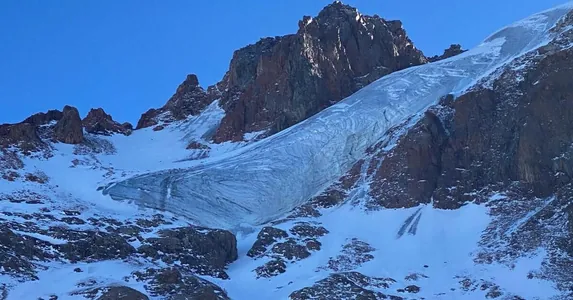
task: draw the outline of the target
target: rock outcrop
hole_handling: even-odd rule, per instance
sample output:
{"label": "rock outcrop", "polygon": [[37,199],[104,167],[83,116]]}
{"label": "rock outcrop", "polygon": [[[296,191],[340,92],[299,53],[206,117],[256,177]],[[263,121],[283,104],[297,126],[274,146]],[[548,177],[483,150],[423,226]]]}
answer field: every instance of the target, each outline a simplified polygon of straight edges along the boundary
{"label": "rock outcrop", "polygon": [[117,122],[101,108],[91,110],[86,117],[82,120],[78,111],[75,107],[69,106],[65,106],[63,111],[55,110],[50,110],[45,113],[38,113],[31,116],[19,123],[13,124],[0,124],[0,147],[4,148],[15,147],[25,154],[45,150],[47,153],[50,148],[49,144],[55,142],[78,145],[88,143],[84,135],[84,131],[91,134],[98,135],[105,135],[120,134],[129,135],[132,131],[132,125],[128,123],[121,124]]}
{"label": "rock outcrop", "polygon": [[74,107],[69,106],[65,106],[62,113],[62,117],[58,120],[53,129],[53,138],[57,141],[68,144],[77,144],[81,143],[84,139],[82,123],[78,110]]}
{"label": "rock outcrop", "polygon": [[236,238],[230,231],[212,229],[197,227],[189,227],[164,230],[159,232],[160,237],[147,239],[138,249],[138,252],[147,257],[160,260],[167,264],[171,264],[176,261],[179,261],[181,265],[198,274],[211,276],[226,279],[228,276],[225,271],[226,265],[238,259]]}
{"label": "rock outcrop", "polygon": [[532,190],[535,196],[547,197],[559,188],[570,183],[573,178],[573,134],[573,91],[571,87],[573,50],[562,46],[570,38],[566,36],[551,43],[503,68],[468,92],[454,99],[451,95],[443,98],[439,105],[431,109],[397,144],[390,152],[385,154],[378,168],[370,168],[374,178],[370,193],[377,205],[388,207],[410,207],[433,200],[434,206],[442,208],[457,208],[465,202],[476,200],[473,193],[493,185],[509,185],[517,182]]}
{"label": "rock outcrop", "polygon": [[313,299],[369,299],[367,300],[387,299],[400,300],[405,298],[392,295],[386,295],[378,290],[387,289],[397,281],[390,278],[379,278],[367,276],[358,272],[343,272],[341,273],[333,273],[326,278],[317,282],[312,286],[298,290],[290,294],[289,298],[294,300]]}
{"label": "rock outcrop", "polygon": [[198,77],[194,74],[189,74],[183,83],[179,85],[174,95],[168,101],[166,105],[158,109],[150,109],[142,115],[136,127],[138,129],[149,127],[162,123],[169,123],[173,121],[185,119],[186,117],[198,114],[218,96],[218,91],[214,88],[210,88],[208,93],[199,84]]}
{"label": "rock outcrop", "polygon": [[104,135],[111,135],[117,133],[127,135],[131,134],[133,127],[130,123],[125,123],[121,124],[113,120],[114,119],[101,108],[96,109],[91,109],[87,115],[82,121],[82,124],[86,132],[93,134]]}
{"label": "rock outcrop", "polygon": [[314,18],[306,16],[300,21],[297,33],[280,37],[265,38],[234,53],[229,69],[222,81],[205,91],[199,86],[196,76],[190,75],[164,107],[144,113],[136,128],[152,127],[161,121],[166,123],[197,114],[215,99],[219,99],[226,114],[213,138],[215,142],[242,141],[246,132],[265,132],[261,137],[278,132],[311,116],[357,91],[362,87],[389,73],[426,62],[424,55],[412,45],[400,21],[388,21],[376,16],[362,15],[354,8],[336,1],[326,7]]}
{"label": "rock outcrop", "polygon": [[429,62],[434,62],[449,58],[460,54],[467,51],[461,48],[463,47],[459,44],[451,44],[449,48],[445,49],[443,54],[438,56],[438,55],[430,57],[427,58]]}
{"label": "rock outcrop", "polygon": [[147,282],[146,287],[152,296],[158,296],[162,299],[179,300],[208,299],[211,300],[230,300],[225,291],[218,286],[208,281],[191,274],[182,273],[178,268],[166,268],[164,269],[148,269],[144,272],[136,272],[135,275],[138,280]]}

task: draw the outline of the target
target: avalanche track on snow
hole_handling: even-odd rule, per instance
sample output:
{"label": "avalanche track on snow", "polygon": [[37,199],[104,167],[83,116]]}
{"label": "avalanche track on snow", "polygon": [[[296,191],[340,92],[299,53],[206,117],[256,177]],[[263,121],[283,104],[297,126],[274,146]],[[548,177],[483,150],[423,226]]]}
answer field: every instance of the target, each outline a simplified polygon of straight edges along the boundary
{"label": "avalanche track on snow", "polygon": [[118,200],[132,200],[141,205],[173,212],[188,217],[205,226],[234,229],[242,225],[258,225],[277,218],[315,195],[350,169],[353,164],[364,156],[365,149],[379,141],[390,128],[400,124],[409,117],[423,112],[446,94],[459,93],[476,84],[479,79],[491,74],[494,70],[521,55],[547,43],[551,36],[550,30],[560,18],[568,12],[573,5],[569,4],[537,14],[494,33],[474,49],[449,59],[408,69],[385,76],[351,96],[301,123],[268,138],[221,157],[214,157],[192,165],[183,163],[181,168],[163,170],[136,176],[126,180],[110,184],[103,192]]}

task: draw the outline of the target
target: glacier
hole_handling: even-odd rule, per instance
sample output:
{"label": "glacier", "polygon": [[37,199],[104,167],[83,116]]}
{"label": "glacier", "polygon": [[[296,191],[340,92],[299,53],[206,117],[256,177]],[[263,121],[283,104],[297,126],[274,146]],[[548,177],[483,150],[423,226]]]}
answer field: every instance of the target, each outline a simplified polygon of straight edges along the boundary
{"label": "glacier", "polygon": [[518,57],[547,43],[551,38],[551,30],[559,20],[573,8],[570,3],[532,16],[508,26],[493,34],[476,47],[460,55],[438,62],[410,68],[385,76],[354,94],[308,119],[277,134],[222,156],[209,158],[190,165],[182,164],[180,168],[165,169],[135,176],[125,180],[109,184],[102,192],[116,200],[129,200],[143,206],[168,211],[187,217],[204,226],[236,230],[244,226],[260,225],[278,218],[314,196],[340,177],[362,158],[367,148],[381,140],[389,129],[422,112],[436,103],[444,95],[461,93],[498,68]]}

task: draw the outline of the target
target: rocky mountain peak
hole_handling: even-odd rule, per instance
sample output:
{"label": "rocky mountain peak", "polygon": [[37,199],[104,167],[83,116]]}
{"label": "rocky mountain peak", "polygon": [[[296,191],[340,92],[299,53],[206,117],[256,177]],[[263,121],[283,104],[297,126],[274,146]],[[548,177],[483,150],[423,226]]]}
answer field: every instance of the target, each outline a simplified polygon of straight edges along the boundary
{"label": "rocky mountain peak", "polygon": [[357,91],[364,86],[389,73],[428,62],[422,52],[415,48],[399,21],[387,21],[377,16],[362,15],[354,7],[335,1],[319,12],[316,17],[303,16],[296,33],[284,36],[264,38],[258,42],[235,51],[228,71],[220,82],[206,90],[200,87],[197,77],[191,73],[162,108],[150,110],[143,114],[136,129],[154,126],[159,130],[167,124],[198,114],[216,99],[220,99],[219,104],[225,111],[225,115],[213,137],[213,142],[242,141],[246,132],[261,132],[260,138],[283,130],[311,116]]}
{"label": "rocky mountain peak", "polygon": [[131,134],[133,127],[130,123],[121,124],[113,120],[112,116],[108,114],[101,108],[91,109],[87,115],[82,121],[82,123],[87,133],[106,135],[111,135],[117,133],[127,135]]}
{"label": "rocky mountain peak", "polygon": [[335,1],[328,5],[321,10],[318,14],[316,19],[325,21],[330,19],[331,20],[339,18],[344,18],[350,16],[358,18],[360,15],[355,7],[350,6],[346,5],[339,1]]}
{"label": "rocky mountain peak", "polygon": [[427,58],[429,62],[433,62],[449,58],[457,55],[467,51],[461,48],[463,47],[459,44],[451,44],[449,48],[445,49],[443,54],[438,56],[438,55],[431,57]]}
{"label": "rocky mountain peak", "polygon": [[214,137],[214,142],[241,141],[246,132],[265,132],[261,137],[278,132],[299,122],[352,94],[362,87],[389,73],[426,62],[424,55],[416,49],[399,22],[388,22],[376,16],[363,16],[353,7],[336,2],[324,8],[315,18],[306,16],[299,22],[299,29],[296,34],[279,37],[262,39],[257,43],[236,51],[231,62],[225,89],[220,101],[226,113]]}
{"label": "rocky mountain peak", "polygon": [[83,133],[82,122],[78,110],[74,107],[66,105],[63,110],[61,119],[58,121],[54,127],[53,138],[58,141],[63,143],[72,144],[78,144],[84,141],[84,137]]}
{"label": "rocky mountain peak", "polygon": [[211,89],[209,93],[204,90],[199,84],[198,77],[194,74],[189,74],[184,81],[180,84],[175,93],[168,101],[165,106],[159,109],[151,109],[144,113],[138,122],[136,129],[145,128],[159,124],[160,122],[164,122],[168,123],[172,121],[185,119],[186,117],[199,114],[202,110],[214,100],[217,95],[216,89]]}

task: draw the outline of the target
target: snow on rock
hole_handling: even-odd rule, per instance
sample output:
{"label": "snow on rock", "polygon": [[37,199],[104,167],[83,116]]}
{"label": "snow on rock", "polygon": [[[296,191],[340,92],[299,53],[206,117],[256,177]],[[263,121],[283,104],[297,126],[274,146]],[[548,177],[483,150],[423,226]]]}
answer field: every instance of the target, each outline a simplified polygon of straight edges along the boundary
{"label": "snow on rock", "polygon": [[103,191],[116,199],[132,200],[144,206],[176,212],[207,226],[236,229],[243,224],[257,225],[270,221],[290,211],[315,195],[350,169],[363,155],[366,148],[379,141],[389,128],[401,123],[409,117],[424,111],[442,96],[462,91],[507,62],[544,44],[551,36],[549,30],[569,11],[570,7],[559,7],[526,19],[495,33],[476,48],[449,59],[396,72],[382,78],[349,97],[301,123],[275,135],[223,156],[215,157],[187,167],[173,168],[141,175],[111,185]]}

